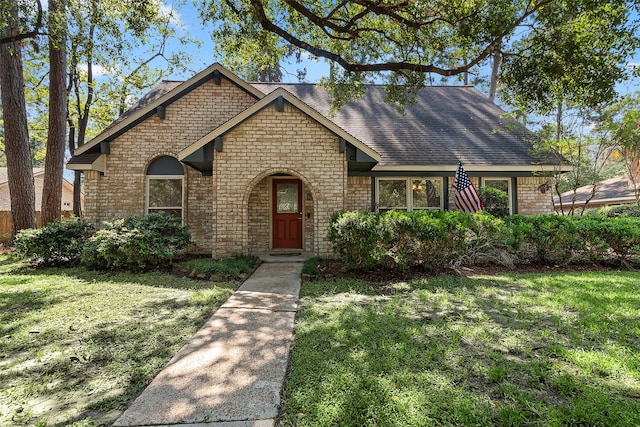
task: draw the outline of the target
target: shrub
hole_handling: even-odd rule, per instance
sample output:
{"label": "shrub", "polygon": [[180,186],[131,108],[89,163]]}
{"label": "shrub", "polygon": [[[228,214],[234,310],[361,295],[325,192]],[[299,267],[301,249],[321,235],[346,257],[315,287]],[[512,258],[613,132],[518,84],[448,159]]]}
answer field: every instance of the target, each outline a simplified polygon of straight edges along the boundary
{"label": "shrub", "polygon": [[582,246],[577,251],[585,261],[597,261],[602,259],[608,254],[610,247],[603,237],[603,224],[611,219],[598,215],[588,215],[580,217],[574,217],[574,221],[576,225],[576,231]]}
{"label": "shrub", "polygon": [[508,193],[499,189],[488,187],[484,187],[479,189],[478,190],[478,195],[482,203],[484,210],[495,217],[502,218],[509,216],[509,200]]}
{"label": "shrub", "polygon": [[576,223],[573,217],[569,217],[558,215],[538,215],[526,218],[531,222],[532,228],[532,233],[529,237],[530,242],[534,245],[537,257],[537,261],[549,263],[555,263],[559,262],[564,263],[571,262],[574,251],[582,247],[577,234]]}
{"label": "shrub", "polygon": [[612,218],[602,221],[600,236],[607,244],[615,254],[624,259],[633,254],[638,255],[640,248],[640,219],[631,217],[620,217],[616,218]]}
{"label": "shrub", "polygon": [[636,205],[617,205],[619,206],[614,206],[598,208],[589,212],[598,215],[602,215],[608,217],[640,217],[640,206]]}
{"label": "shrub", "polygon": [[450,265],[477,265],[496,264],[509,266],[534,262],[557,263],[600,261],[606,258],[616,257],[625,262],[631,257],[640,255],[640,218],[608,218],[601,216],[568,217],[556,215],[541,215],[528,217],[516,215],[503,218],[497,218],[484,211],[471,215],[458,212],[418,211],[409,212],[393,211],[385,213],[365,213],[351,212],[333,215],[329,236],[336,253],[345,263],[348,268],[368,268],[376,266],[402,269],[418,266],[429,269]]}
{"label": "shrub", "polygon": [[186,248],[192,243],[187,227],[183,226],[179,218],[163,213],[152,213],[142,217],[131,216],[104,223],[104,227],[96,232],[83,251],[82,262],[89,267],[113,269],[124,269],[141,270],[151,266],[155,266],[171,262],[176,252]]}
{"label": "shrub", "polygon": [[392,239],[384,246],[384,263],[387,267],[396,268],[403,270],[409,267],[420,265],[428,269],[438,265],[437,255],[443,253],[433,249],[442,245],[447,233],[441,220],[421,211],[407,212],[397,211],[392,211],[383,215],[392,230],[391,235]]}
{"label": "shrub", "polygon": [[218,259],[204,258],[193,259],[181,262],[177,265],[178,269],[191,277],[194,276],[217,277],[220,279],[235,280],[239,280],[253,272],[256,266],[257,258],[253,256],[238,256],[233,258]]}
{"label": "shrub", "polygon": [[15,254],[22,259],[28,260],[34,265],[52,266],[57,265],[74,265],[79,263],[84,245],[93,234],[95,230],[91,224],[79,219],[63,220],[57,220],[39,229],[26,229],[19,232],[15,238],[14,245]]}
{"label": "shrub", "polygon": [[507,226],[503,220],[492,215],[485,211],[480,211],[470,216],[469,218],[465,240],[464,255],[458,263],[469,265],[481,265],[494,264],[512,266],[516,263],[516,257],[513,253],[509,244],[512,240],[511,233],[511,229]]}
{"label": "shrub", "polygon": [[348,268],[370,268],[379,263],[386,252],[385,248],[388,241],[392,240],[392,230],[386,216],[368,212],[346,212],[332,214],[328,238],[333,244],[333,251],[344,261]]}

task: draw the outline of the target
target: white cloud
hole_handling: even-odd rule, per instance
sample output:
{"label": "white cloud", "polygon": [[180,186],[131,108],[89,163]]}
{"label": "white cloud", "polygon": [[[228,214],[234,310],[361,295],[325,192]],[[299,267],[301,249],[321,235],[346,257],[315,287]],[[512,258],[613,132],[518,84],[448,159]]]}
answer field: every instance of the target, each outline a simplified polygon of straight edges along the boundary
{"label": "white cloud", "polygon": [[[108,75],[116,73],[117,70],[114,68],[110,68],[99,65],[93,64],[92,68],[93,76],[95,77]],[[88,68],[87,64],[79,64],[78,69],[84,72],[88,72]]]}

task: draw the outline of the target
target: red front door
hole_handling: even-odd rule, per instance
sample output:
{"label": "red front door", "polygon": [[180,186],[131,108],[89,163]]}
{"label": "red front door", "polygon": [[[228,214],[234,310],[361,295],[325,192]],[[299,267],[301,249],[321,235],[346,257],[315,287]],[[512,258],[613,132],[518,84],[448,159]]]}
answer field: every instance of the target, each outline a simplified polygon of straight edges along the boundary
{"label": "red front door", "polygon": [[273,248],[302,249],[302,194],[301,181],[296,179],[273,179],[272,185],[273,239]]}

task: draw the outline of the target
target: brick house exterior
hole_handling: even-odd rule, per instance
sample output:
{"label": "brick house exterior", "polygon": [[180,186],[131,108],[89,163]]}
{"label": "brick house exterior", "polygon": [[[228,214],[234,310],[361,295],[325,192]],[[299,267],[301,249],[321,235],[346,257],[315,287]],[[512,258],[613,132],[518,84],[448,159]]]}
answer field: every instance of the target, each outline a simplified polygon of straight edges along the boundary
{"label": "brick house exterior", "polygon": [[[195,240],[198,252],[210,253],[215,257],[295,249],[330,257],[331,250],[327,237],[330,215],[336,211],[385,209],[391,197],[407,209],[447,209],[453,206],[453,193],[450,189],[458,160],[462,161],[476,186],[499,184],[509,193],[513,213],[531,214],[552,212],[551,198],[540,191],[547,179],[539,174],[553,169],[532,157],[525,129],[496,131],[502,112],[472,88],[451,88],[425,92],[425,102],[435,103],[438,96],[457,96],[470,101],[463,108],[477,110],[472,117],[456,122],[450,119],[468,114],[450,110],[444,122],[454,122],[450,132],[424,115],[454,107],[462,101],[438,102],[437,108],[410,107],[403,113],[377,99],[364,99],[349,105],[334,116],[329,114],[330,100],[327,93],[314,85],[249,84],[216,63],[185,82],[163,82],[94,139],[77,149],[66,167],[85,172],[85,218],[96,223],[131,214],[140,215],[156,210],[165,210],[181,216]],[[433,142],[449,152],[440,153],[433,149]],[[454,142],[438,143],[444,136]],[[369,89],[374,98],[379,89]]]}

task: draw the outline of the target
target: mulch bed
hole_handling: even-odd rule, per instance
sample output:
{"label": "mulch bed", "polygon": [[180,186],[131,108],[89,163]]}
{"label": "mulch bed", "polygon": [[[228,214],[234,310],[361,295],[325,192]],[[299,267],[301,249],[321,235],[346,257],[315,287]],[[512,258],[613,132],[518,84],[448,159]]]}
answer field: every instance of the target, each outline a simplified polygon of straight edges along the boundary
{"label": "mulch bed", "polygon": [[[605,264],[594,263],[590,264],[575,264],[553,265],[546,264],[530,265],[523,265],[512,268],[504,266],[479,266],[455,268],[443,268],[431,270],[415,267],[403,271],[391,269],[386,269],[381,267],[365,270],[354,269],[348,270],[342,261],[329,259],[320,261],[318,269],[318,274],[314,277],[323,279],[340,278],[357,279],[374,283],[386,283],[394,281],[404,281],[436,276],[444,274],[465,276],[478,275],[494,275],[506,273],[534,273],[557,272],[586,271],[613,271],[628,270],[630,269],[617,263]],[[311,276],[306,279],[315,278]]]}

